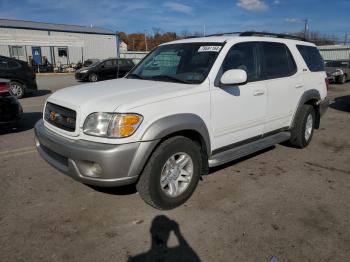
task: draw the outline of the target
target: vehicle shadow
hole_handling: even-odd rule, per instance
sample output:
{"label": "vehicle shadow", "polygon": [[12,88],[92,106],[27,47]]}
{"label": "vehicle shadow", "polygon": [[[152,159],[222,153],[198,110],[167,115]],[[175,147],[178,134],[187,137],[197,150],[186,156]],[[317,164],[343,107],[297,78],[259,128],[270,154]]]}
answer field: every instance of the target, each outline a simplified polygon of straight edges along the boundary
{"label": "vehicle shadow", "polygon": [[253,158],[259,155],[272,150],[276,148],[276,146],[271,146],[269,147],[256,152],[243,157],[229,162],[225,164],[215,167],[213,167],[209,169],[209,174],[207,175],[211,175],[214,173],[221,170],[239,163]]}
{"label": "vehicle shadow", "polygon": [[[134,256],[130,256],[127,261],[132,262],[136,262],[140,261],[145,262],[152,261],[156,262],[165,261],[172,261],[176,262],[181,261],[189,261],[194,262],[201,261],[199,257],[186,240],[181,233],[180,228],[177,222],[173,220],[170,220],[167,216],[163,215],[158,215],[153,219],[152,224],[150,229],[151,239],[151,245],[150,249],[146,252],[138,254]],[[179,244],[175,247],[168,247],[168,242],[171,232],[173,232]]]}
{"label": "vehicle shadow", "polygon": [[330,107],[337,110],[341,111],[348,112],[350,113],[350,95],[348,95],[346,96],[338,97],[334,99],[334,103],[330,104]]}
{"label": "vehicle shadow", "polygon": [[47,95],[52,93],[52,92],[51,90],[42,89],[38,90],[34,93],[28,96],[31,97],[38,97]]}
{"label": "vehicle shadow", "polygon": [[129,184],[131,185],[127,185],[118,187],[102,187],[90,185],[86,185],[96,191],[112,195],[129,195],[137,193],[136,184]]}
{"label": "vehicle shadow", "polygon": [[5,127],[7,126],[1,127],[0,131],[0,135],[11,133],[17,133],[22,132],[33,129],[37,121],[39,121],[42,117],[42,113],[40,112],[24,112],[21,120],[15,124],[11,126]]}

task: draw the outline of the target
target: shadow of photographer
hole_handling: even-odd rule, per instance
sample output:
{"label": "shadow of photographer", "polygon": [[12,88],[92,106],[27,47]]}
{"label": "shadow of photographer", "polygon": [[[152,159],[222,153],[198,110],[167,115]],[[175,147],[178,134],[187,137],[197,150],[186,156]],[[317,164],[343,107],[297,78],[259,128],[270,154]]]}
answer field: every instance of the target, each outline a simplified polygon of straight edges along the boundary
{"label": "shadow of photographer", "polygon": [[[153,219],[150,231],[152,244],[150,250],[144,253],[129,257],[128,262],[149,261],[160,262],[171,261],[189,261],[193,262],[200,261],[200,259],[194,250],[190,246],[181,233],[178,223],[174,220],[170,220],[167,216],[159,215]],[[168,247],[168,242],[170,234],[173,231],[178,241],[179,245],[175,247]]]}

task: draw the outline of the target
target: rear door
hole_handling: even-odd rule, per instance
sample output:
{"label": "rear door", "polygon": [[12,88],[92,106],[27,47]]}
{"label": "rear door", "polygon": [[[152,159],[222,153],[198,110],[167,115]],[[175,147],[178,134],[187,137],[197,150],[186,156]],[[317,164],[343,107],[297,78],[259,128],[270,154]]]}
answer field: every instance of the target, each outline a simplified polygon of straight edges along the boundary
{"label": "rear door", "polygon": [[264,133],[276,131],[282,128],[289,127],[291,119],[294,113],[295,107],[298,102],[300,97],[303,92],[303,80],[300,74],[297,74],[298,70],[293,57],[288,47],[284,43],[270,42],[260,42],[263,64],[263,73],[265,80],[268,100],[267,101],[267,115]]}
{"label": "rear door", "polygon": [[[219,73],[214,87],[211,92],[212,133],[214,137],[212,137],[213,145],[214,150],[247,140],[251,138],[256,138],[262,135],[266,114],[266,106],[267,100],[265,83],[261,77],[259,47],[257,42],[243,42],[234,45],[229,51],[223,63]],[[241,69],[247,72],[248,79],[246,84],[221,87],[219,80],[223,73],[231,69]]]}

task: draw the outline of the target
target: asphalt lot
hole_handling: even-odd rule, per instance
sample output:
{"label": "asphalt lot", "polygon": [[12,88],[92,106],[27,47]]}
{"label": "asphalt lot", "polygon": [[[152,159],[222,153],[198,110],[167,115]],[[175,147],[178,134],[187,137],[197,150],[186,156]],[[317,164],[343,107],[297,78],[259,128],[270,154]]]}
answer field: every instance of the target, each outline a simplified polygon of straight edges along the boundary
{"label": "asphalt lot", "polygon": [[216,169],[203,179],[191,199],[183,206],[172,211],[162,212],[147,206],[139,197],[133,187],[104,190],[80,184],[53,169],[40,158],[34,147],[33,126],[40,119],[44,102],[51,92],[66,86],[78,84],[71,76],[42,76],[37,78],[40,91],[37,96],[20,100],[25,112],[23,121],[16,130],[4,131],[0,134],[0,261],[143,261],[158,254],[169,256],[175,261],[195,261],[199,259],[203,261],[269,261],[273,255],[280,261],[349,261],[350,255],[350,83],[332,86],[329,95],[334,102],[321,123],[321,128],[316,132],[310,145],[304,151],[280,145]]}

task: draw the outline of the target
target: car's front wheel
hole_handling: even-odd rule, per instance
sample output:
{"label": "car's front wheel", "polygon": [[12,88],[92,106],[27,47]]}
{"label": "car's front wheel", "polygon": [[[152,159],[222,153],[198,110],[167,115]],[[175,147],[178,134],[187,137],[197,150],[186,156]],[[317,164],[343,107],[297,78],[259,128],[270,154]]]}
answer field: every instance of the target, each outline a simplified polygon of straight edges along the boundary
{"label": "car's front wheel", "polygon": [[137,189],[142,199],[147,203],[156,208],[165,210],[174,208],[179,206],[188,200],[193,193],[199,181],[202,164],[200,147],[197,143],[185,137],[178,136],[168,139],[159,145],[152,155],[143,171],[137,184]]}
{"label": "car's front wheel", "polygon": [[11,93],[19,99],[23,98],[25,94],[25,92],[24,85],[16,81],[11,81],[10,83],[10,87]]}
{"label": "car's front wheel", "polygon": [[343,84],[345,84],[347,79],[346,75],[345,74],[340,76],[339,75],[338,83]]}
{"label": "car's front wheel", "polygon": [[89,81],[92,82],[97,82],[99,79],[98,75],[94,73],[93,73],[89,75]]}

